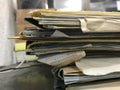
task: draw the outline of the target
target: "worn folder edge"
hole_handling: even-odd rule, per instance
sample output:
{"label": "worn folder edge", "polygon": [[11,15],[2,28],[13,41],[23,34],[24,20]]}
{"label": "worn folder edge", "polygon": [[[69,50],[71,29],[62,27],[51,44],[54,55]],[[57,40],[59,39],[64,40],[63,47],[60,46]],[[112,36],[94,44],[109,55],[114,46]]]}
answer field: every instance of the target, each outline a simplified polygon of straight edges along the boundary
{"label": "worn folder edge", "polygon": [[89,11],[78,11],[80,12],[73,11],[69,12],[71,11],[61,11],[53,10],[49,9],[51,10],[47,9],[49,10],[42,9],[38,9],[40,10],[35,10],[30,12],[30,15],[34,17],[39,17],[41,13],[55,14],[81,14],[79,15],[83,14],[94,15],[120,15],[120,12],[103,12]]}

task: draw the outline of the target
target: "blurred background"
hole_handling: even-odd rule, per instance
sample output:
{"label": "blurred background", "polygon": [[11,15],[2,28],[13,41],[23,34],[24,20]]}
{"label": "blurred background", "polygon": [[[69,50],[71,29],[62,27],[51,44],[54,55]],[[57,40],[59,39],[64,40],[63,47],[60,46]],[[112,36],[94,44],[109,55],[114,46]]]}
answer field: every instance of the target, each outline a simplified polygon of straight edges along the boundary
{"label": "blurred background", "polygon": [[44,8],[48,9],[47,8],[64,9],[63,10],[67,9],[66,10],[70,9],[75,10],[85,10],[100,11],[119,11],[120,9],[120,0],[73,0],[75,1],[71,0],[18,0],[17,2],[19,10],[20,9],[33,9]]}

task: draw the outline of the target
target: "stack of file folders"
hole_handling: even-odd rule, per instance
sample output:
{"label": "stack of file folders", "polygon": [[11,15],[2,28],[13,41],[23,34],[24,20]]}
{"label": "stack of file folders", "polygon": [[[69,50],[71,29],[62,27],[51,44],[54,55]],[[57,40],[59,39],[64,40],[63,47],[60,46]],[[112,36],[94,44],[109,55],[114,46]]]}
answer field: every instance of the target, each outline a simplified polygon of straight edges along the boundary
{"label": "stack of file folders", "polygon": [[[24,30],[21,32],[19,37],[13,38],[16,39],[27,40],[26,52],[30,55],[35,55],[38,57],[38,61],[47,64],[58,67],[61,69],[56,73],[53,74],[55,74],[62,79],[64,79],[64,82],[66,86],[82,83],[90,82],[95,81],[107,80],[111,79],[120,78],[120,13],[118,12],[94,12],[87,11],[73,12],[68,12],[52,10],[48,10],[40,9],[42,10],[37,10],[30,12],[31,17],[26,17],[25,20],[32,24],[33,24],[37,27],[28,27],[26,26]],[[63,76],[61,75],[61,71],[63,71]]]}

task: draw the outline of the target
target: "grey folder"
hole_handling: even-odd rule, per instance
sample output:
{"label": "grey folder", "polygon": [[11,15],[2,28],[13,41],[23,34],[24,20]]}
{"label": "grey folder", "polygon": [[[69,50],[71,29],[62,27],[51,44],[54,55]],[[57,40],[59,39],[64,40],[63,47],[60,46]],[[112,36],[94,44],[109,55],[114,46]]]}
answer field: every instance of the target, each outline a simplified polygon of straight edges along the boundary
{"label": "grey folder", "polygon": [[84,75],[66,75],[64,76],[64,80],[66,85],[75,84],[85,83],[89,82],[98,81],[102,81],[107,80],[105,81],[113,79],[120,78],[120,73],[112,73],[110,74],[98,76],[94,76]]}

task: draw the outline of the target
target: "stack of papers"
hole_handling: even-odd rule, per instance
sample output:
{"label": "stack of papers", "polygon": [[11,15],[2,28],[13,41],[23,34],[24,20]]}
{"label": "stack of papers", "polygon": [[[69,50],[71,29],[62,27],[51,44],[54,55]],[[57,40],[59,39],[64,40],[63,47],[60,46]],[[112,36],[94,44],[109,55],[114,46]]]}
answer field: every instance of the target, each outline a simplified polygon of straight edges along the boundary
{"label": "stack of papers", "polygon": [[[49,65],[58,67],[62,69],[63,71],[63,75],[64,81],[66,86],[80,83],[84,83],[94,81],[108,80],[111,79],[120,78],[120,16],[119,18],[120,13],[118,12],[89,12],[85,11],[75,12],[67,12],[52,10],[47,9],[49,10],[40,9],[42,10],[37,10],[30,12],[31,17],[26,17],[25,20],[30,23],[36,26],[37,27],[28,27],[26,26],[24,30],[21,32],[19,37],[14,37],[11,39],[27,40],[26,49],[27,54],[30,55],[36,55],[37,58],[38,56],[38,61]],[[56,74],[60,77],[62,77],[60,73],[61,71]]]}

